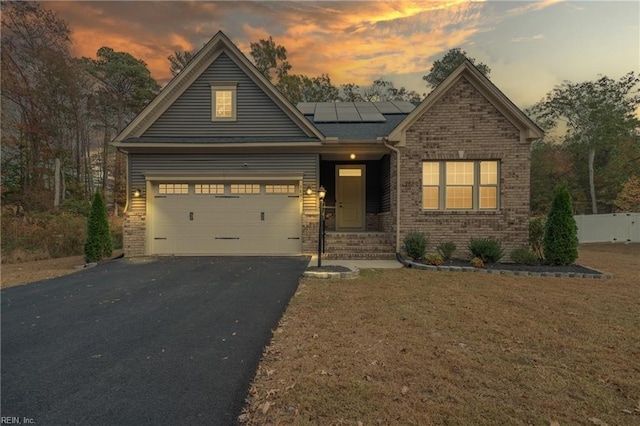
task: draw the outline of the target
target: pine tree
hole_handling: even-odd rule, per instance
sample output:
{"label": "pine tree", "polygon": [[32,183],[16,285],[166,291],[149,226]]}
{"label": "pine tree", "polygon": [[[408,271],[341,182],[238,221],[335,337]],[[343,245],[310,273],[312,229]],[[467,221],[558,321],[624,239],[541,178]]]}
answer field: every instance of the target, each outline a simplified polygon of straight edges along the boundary
{"label": "pine tree", "polygon": [[578,258],[578,245],[577,228],[575,220],[573,216],[573,209],[570,195],[566,182],[557,186],[551,208],[546,221],[544,239],[543,243],[545,260],[552,265],[570,265]]}
{"label": "pine tree", "polygon": [[91,211],[88,220],[88,227],[87,238],[84,249],[86,262],[96,262],[112,254],[112,243],[106,209],[102,197],[97,190],[92,203]]}

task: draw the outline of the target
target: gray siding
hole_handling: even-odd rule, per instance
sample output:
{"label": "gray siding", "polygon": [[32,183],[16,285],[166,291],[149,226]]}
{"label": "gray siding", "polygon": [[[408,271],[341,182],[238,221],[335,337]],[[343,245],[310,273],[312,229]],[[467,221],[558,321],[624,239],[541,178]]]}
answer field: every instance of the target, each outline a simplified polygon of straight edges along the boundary
{"label": "gray siding", "polygon": [[[319,165],[319,156],[315,154],[266,154],[262,155],[218,154],[129,154],[130,164],[130,174],[129,183],[131,192],[135,187],[143,192],[140,198],[131,198],[130,211],[144,211],[146,207],[146,187],[145,172],[151,172],[192,173],[200,171],[204,173],[221,172],[248,172],[252,173],[269,172],[280,172],[284,175],[294,173],[303,175],[303,191],[308,185],[315,190],[317,183],[317,173]],[[315,196],[304,195],[304,209],[305,213],[311,214],[317,210]]]}
{"label": "gray siding", "polygon": [[[285,138],[306,137],[307,135],[271,100],[227,54],[223,53],[196,80],[156,121],[142,136],[147,137],[175,137],[179,138],[190,137],[281,137]],[[230,81],[237,82],[237,122],[211,122],[211,88],[209,83],[213,81]]]}

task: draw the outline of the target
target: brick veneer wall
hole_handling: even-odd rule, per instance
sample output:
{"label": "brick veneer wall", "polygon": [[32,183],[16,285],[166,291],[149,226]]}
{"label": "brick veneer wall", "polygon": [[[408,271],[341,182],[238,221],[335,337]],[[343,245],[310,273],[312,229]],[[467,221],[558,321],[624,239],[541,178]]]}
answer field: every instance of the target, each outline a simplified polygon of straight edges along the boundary
{"label": "brick veneer wall", "polygon": [[[469,239],[476,237],[493,237],[505,245],[507,255],[514,248],[527,244],[528,233],[530,177],[530,143],[520,141],[520,131],[508,120],[463,77],[439,100],[427,110],[406,132],[406,147],[400,147],[401,199],[400,205],[401,227],[401,240],[410,229],[425,232],[429,238],[429,251],[435,251],[435,247],[439,242],[452,241],[458,245],[457,255],[463,255]],[[500,160],[500,209],[496,211],[422,211],[422,162],[428,160],[459,160],[459,150],[464,150],[464,160]],[[395,182],[391,182],[392,215],[395,216]],[[391,177],[395,174],[396,164],[394,154],[391,163]]]}
{"label": "brick veneer wall", "polygon": [[124,252],[127,257],[131,257],[144,256],[146,253],[146,212],[135,211],[125,213],[123,228],[123,246]]}

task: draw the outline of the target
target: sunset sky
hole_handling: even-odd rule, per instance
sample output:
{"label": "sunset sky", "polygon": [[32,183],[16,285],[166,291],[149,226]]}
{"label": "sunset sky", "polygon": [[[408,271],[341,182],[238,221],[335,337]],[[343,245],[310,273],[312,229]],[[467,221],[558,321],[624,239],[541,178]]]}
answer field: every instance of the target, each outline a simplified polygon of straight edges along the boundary
{"label": "sunset sky", "polygon": [[167,56],[176,50],[198,50],[220,29],[249,57],[249,43],[272,35],[276,43],[286,46],[293,73],[313,75],[328,73],[335,85],[353,82],[364,86],[379,78],[392,80],[397,87],[404,86],[422,93],[429,92],[421,78],[428,72],[433,62],[451,48],[460,47],[473,57],[491,67],[490,79],[522,109],[530,106],[563,80],[576,82],[595,79],[601,74],[617,79],[627,72],[640,70],[640,3],[636,1],[500,1],[470,2],[458,0],[420,1],[220,2],[190,1],[158,2],[147,1],[109,2],[80,1],[43,3],[44,7],[55,10],[73,29],[73,47],[75,55],[93,57],[101,45],[128,52],[147,63],[154,78],[164,85],[171,78]]}

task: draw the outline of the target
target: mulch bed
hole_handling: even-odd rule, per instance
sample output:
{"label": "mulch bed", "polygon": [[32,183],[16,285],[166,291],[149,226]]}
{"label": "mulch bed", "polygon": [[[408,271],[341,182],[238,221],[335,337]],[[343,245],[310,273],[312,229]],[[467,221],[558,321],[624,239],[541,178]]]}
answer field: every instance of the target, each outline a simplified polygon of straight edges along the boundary
{"label": "mulch bed", "polygon": [[[576,264],[564,266],[544,265],[530,265],[511,263],[485,263],[484,269],[517,271],[536,272],[565,273],[588,274],[602,274],[602,272],[595,270]],[[448,261],[445,261],[442,266],[448,266],[467,267],[471,266],[469,261],[457,260],[452,260]],[[420,263],[427,264],[422,261],[418,261],[415,263]]]}

